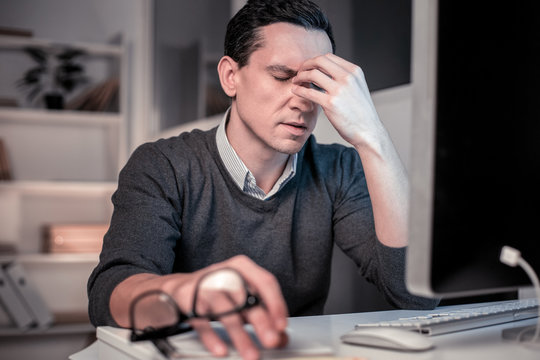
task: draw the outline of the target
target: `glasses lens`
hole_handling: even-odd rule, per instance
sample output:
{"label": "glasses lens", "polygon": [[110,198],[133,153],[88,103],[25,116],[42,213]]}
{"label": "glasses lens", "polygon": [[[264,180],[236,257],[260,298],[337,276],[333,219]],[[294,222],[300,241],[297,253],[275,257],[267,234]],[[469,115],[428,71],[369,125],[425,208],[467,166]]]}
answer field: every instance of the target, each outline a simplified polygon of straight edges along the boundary
{"label": "glasses lens", "polygon": [[180,321],[176,305],[172,299],[167,294],[158,292],[156,293],[149,293],[139,298],[133,305],[133,327],[140,332],[141,330],[148,331],[173,326]]}
{"label": "glasses lens", "polygon": [[198,286],[195,307],[196,313],[200,316],[212,318],[216,318],[232,312],[237,311],[245,305],[248,293],[242,277],[236,271],[228,269],[224,269],[210,273],[203,278]]}

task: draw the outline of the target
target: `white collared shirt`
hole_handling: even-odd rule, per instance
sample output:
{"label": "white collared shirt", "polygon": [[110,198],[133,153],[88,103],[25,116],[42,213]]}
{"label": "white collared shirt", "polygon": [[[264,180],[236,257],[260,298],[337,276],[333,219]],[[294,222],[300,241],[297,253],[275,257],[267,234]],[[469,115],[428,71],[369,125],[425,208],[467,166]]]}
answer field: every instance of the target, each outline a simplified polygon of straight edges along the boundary
{"label": "white collared shirt", "polygon": [[227,170],[239,188],[246,193],[258,199],[266,200],[274,195],[295,175],[298,155],[296,154],[289,156],[286,166],[282,174],[268,194],[265,194],[263,190],[257,185],[255,178],[239,157],[229,142],[226,133],[226,126],[229,116],[230,108],[225,114],[223,119],[218,128],[216,134],[216,139],[218,151],[223,162]]}

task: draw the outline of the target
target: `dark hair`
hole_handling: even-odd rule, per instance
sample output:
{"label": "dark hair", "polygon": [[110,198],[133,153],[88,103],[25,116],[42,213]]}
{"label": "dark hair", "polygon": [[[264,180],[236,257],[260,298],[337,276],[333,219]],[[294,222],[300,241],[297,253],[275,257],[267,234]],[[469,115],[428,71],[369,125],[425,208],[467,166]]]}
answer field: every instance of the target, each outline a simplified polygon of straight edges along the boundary
{"label": "dark hair", "polygon": [[250,56],[254,51],[262,46],[262,37],[260,33],[260,28],[274,23],[283,22],[289,23],[301,26],[309,30],[321,30],[325,31],[329,38],[332,46],[332,51],[335,52],[335,44],[330,23],[327,18],[318,5],[309,0],[248,0],[247,4],[239,10],[233,18],[228,23],[224,46],[224,55],[229,56],[238,63],[239,67],[245,66],[248,62]]}

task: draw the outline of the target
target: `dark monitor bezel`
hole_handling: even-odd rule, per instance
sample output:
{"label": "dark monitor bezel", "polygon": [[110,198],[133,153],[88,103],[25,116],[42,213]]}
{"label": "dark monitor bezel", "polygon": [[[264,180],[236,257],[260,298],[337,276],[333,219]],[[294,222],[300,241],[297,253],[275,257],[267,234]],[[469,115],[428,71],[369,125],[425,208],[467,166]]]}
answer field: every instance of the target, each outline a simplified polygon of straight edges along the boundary
{"label": "dark monitor bezel", "polygon": [[[480,281],[477,287],[460,289],[453,287],[451,291],[440,287],[432,276],[432,264],[435,260],[433,252],[432,236],[433,230],[436,144],[437,119],[437,109],[438,23],[439,0],[414,0],[413,4],[412,95],[412,137],[411,142],[410,181],[409,244],[407,251],[406,282],[411,292],[422,296],[444,298],[468,297],[486,294],[507,293],[529,285],[526,276],[517,273],[520,269],[513,269],[512,280],[498,286],[483,286]],[[456,259],[456,269],[459,269],[459,259]]]}

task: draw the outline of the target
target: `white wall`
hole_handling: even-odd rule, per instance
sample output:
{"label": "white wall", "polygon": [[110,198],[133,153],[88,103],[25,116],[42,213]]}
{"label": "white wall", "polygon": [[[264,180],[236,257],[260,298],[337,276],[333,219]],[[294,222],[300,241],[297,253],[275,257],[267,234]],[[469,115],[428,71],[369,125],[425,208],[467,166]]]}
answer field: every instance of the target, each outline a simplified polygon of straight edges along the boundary
{"label": "white wall", "polygon": [[125,35],[133,34],[136,26],[136,7],[137,1],[131,0],[94,0],[90,1],[78,0],[49,0],[45,1],[25,0],[3,0],[0,4],[0,23],[6,27],[19,27],[32,30],[35,36],[64,41],[102,42],[106,42],[113,36],[119,33]]}

